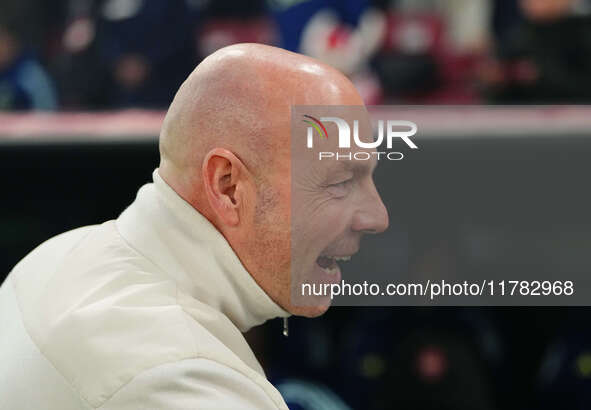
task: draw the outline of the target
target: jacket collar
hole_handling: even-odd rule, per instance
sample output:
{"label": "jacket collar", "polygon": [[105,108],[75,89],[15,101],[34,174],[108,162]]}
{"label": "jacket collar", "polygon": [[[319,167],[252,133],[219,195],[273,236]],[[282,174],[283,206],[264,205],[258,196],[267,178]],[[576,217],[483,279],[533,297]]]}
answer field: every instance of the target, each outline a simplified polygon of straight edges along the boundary
{"label": "jacket collar", "polygon": [[223,235],[202,215],[183,199],[161,178],[157,169],[153,172],[153,182],[141,187],[134,202],[118,218],[117,225],[121,234],[128,243],[176,281],[179,289],[201,302],[206,304],[225,315],[240,331],[244,332],[272,318],[289,316],[289,314],[269,298],[244,267]]}

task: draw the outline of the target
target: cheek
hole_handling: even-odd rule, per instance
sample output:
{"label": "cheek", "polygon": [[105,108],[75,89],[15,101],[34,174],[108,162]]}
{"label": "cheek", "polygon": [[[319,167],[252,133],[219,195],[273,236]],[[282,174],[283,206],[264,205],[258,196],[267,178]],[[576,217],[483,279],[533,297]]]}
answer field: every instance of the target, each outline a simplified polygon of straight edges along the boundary
{"label": "cheek", "polygon": [[290,268],[291,258],[291,246],[289,226],[287,228],[278,222],[279,220],[276,216],[268,214],[268,219],[256,224],[251,239],[254,245],[254,252],[256,255],[256,261],[259,271],[263,272],[273,280],[275,286],[279,286],[287,280],[285,277]]}
{"label": "cheek", "polygon": [[295,208],[292,223],[292,243],[294,260],[306,260],[306,264],[311,261],[315,263],[316,258],[321,251],[337,238],[343,236],[344,232],[348,229],[351,219],[351,214],[347,205],[344,201],[336,200],[327,201],[321,206],[316,208],[311,212],[299,211]]}
{"label": "cheek", "polygon": [[351,219],[351,213],[348,204],[342,200],[338,200],[326,205],[317,215],[315,223],[313,227],[317,232],[318,237],[326,243],[322,246],[326,248],[327,242],[332,242],[334,239],[343,235],[350,225]]}
{"label": "cheek", "polygon": [[280,257],[282,259],[289,258],[290,251],[291,223],[290,225],[291,215],[291,205],[289,201],[289,197],[280,192],[277,196],[272,206],[268,208],[264,219],[258,224],[257,228],[266,238],[269,248],[274,249],[276,257]]}

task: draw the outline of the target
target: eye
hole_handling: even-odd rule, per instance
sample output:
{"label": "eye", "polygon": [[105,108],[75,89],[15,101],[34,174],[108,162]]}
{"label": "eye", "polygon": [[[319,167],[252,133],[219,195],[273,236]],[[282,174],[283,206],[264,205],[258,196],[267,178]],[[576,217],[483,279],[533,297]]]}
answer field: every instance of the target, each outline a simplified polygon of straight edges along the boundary
{"label": "eye", "polygon": [[345,180],[337,183],[331,184],[327,186],[327,191],[332,195],[336,197],[342,197],[346,196],[349,192],[353,181],[353,177],[349,179]]}

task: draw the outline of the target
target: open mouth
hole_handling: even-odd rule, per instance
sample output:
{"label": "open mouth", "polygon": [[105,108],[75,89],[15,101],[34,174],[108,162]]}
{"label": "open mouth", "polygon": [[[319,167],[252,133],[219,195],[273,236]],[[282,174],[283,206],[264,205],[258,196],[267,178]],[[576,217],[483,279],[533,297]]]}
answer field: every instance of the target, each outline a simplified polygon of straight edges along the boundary
{"label": "open mouth", "polygon": [[328,274],[333,275],[339,272],[339,267],[337,263],[339,261],[349,261],[351,258],[351,256],[336,256],[322,255],[317,258],[316,262],[324,272]]}

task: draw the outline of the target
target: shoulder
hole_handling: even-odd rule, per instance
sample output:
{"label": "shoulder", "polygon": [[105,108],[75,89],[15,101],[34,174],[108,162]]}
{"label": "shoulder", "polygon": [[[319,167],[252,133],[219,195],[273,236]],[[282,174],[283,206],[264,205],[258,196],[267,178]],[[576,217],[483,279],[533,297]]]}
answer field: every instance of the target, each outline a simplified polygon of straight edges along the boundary
{"label": "shoulder", "polygon": [[164,364],[198,356],[193,334],[189,329],[187,315],[177,302],[177,285],[148,260],[127,246],[111,220],[104,224],[72,231],[54,238],[41,245],[15,267],[11,275],[24,326],[32,339],[42,353],[85,400],[93,406],[98,407],[123,385],[145,370]]}
{"label": "shoulder", "polygon": [[[263,376],[248,367],[215,335],[208,321],[219,323],[222,319],[218,313],[194,300],[192,308],[200,314],[189,315],[179,299],[187,296],[180,293],[174,280],[127,244],[112,221],[102,225],[84,228],[55,237],[35,250],[17,266],[11,275],[25,328],[37,347],[85,402],[94,407],[108,409],[152,409],[171,408],[161,403],[174,403],[175,408],[221,408],[215,402],[228,403],[228,408],[256,408],[269,408],[268,403],[282,403],[279,395]],[[235,406],[241,399],[246,405]]]}

